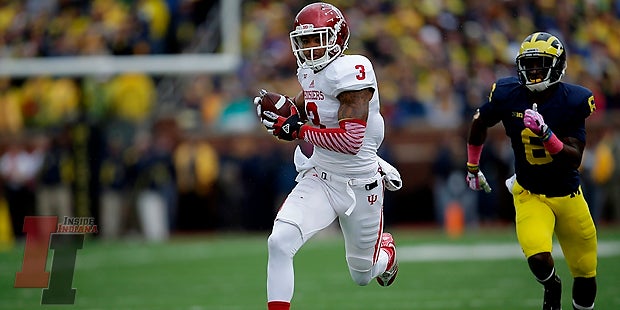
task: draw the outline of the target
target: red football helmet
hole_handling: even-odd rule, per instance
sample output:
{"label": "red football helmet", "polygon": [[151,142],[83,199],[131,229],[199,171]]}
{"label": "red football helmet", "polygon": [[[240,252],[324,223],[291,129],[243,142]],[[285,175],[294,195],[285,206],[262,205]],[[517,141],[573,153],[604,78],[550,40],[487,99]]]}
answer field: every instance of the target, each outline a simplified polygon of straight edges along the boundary
{"label": "red football helmet", "polygon": [[[330,4],[324,3],[315,3],[305,6],[297,15],[294,22],[294,30],[290,33],[291,45],[299,67],[302,68],[310,68],[316,71],[321,70],[337,57],[341,55],[348,46],[349,34],[349,28],[344,16],[339,9]],[[309,35],[318,35],[322,44],[318,46],[304,48],[302,42],[302,38]],[[316,52],[319,56],[322,49],[324,49],[324,54],[320,57],[314,58]],[[308,56],[303,53],[307,52]]]}

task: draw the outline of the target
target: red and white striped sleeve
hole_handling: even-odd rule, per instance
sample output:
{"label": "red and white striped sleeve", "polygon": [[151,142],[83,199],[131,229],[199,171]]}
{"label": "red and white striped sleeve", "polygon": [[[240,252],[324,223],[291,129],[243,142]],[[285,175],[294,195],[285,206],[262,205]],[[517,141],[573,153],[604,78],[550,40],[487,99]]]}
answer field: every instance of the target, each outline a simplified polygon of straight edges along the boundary
{"label": "red and white striped sleeve", "polygon": [[341,153],[354,155],[358,153],[362,146],[364,137],[366,130],[366,122],[358,119],[344,119],[339,121],[340,128],[319,128],[306,125],[302,126],[300,133],[300,138],[312,144],[331,151]]}

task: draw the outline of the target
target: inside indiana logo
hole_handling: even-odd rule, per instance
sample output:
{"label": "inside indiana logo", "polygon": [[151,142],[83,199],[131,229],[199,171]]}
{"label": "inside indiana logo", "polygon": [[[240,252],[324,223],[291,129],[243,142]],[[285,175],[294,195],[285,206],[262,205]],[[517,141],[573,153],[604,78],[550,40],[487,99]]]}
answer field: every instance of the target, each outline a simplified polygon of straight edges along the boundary
{"label": "inside indiana logo", "polygon": [[[41,304],[74,304],[76,291],[72,286],[77,250],[82,249],[86,233],[98,233],[94,218],[90,217],[64,217],[62,223],[58,223],[58,216],[26,216],[24,222],[23,231],[26,235],[26,239],[22,267],[21,271],[16,272],[14,288],[42,288]],[[48,273],[46,267],[49,250],[53,250],[52,263]]]}

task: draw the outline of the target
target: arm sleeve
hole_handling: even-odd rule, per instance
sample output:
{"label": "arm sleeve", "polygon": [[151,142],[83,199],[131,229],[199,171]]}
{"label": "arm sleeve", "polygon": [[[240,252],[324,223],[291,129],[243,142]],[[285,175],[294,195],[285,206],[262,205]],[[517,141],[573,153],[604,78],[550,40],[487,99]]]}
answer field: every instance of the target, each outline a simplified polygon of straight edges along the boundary
{"label": "arm sleeve", "polygon": [[317,128],[306,125],[302,126],[300,133],[300,137],[306,141],[316,146],[339,153],[354,155],[358,153],[361,148],[366,129],[366,123],[360,120],[354,119],[345,119],[339,121],[340,128]]}

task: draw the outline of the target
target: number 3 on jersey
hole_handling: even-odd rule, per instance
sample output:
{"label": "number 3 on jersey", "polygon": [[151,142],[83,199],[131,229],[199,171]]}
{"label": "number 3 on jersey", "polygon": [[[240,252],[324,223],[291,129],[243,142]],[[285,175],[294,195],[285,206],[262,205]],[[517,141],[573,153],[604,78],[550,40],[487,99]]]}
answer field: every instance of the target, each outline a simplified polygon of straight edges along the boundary
{"label": "number 3 on jersey", "polygon": [[532,165],[541,165],[549,163],[553,161],[553,159],[548,151],[544,147],[541,139],[528,128],[521,131],[521,136],[527,161]]}
{"label": "number 3 on jersey", "polygon": [[359,80],[364,80],[366,78],[366,74],[365,69],[363,65],[357,65],[356,64],[355,69],[359,70],[360,74],[356,75],[356,78]]}
{"label": "number 3 on jersey", "polygon": [[317,126],[320,128],[326,128],[326,126],[321,124],[320,121],[318,110],[318,106],[317,106],[316,102],[310,101],[311,102],[306,102],[306,107],[305,105],[307,115],[309,120],[311,121],[313,125]]}

